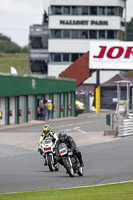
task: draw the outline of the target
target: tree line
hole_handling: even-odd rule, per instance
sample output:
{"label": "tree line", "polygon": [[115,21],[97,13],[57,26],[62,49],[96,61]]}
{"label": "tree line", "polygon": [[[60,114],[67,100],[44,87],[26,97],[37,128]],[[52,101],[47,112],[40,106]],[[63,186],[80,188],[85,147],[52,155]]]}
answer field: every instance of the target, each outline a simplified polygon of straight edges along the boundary
{"label": "tree line", "polygon": [[28,48],[27,46],[23,47],[21,47],[14,42],[12,42],[10,38],[0,33],[0,53],[26,53],[28,52]]}
{"label": "tree line", "polygon": [[133,41],[133,18],[131,18],[131,20],[127,23],[126,24],[126,40],[129,41]]}

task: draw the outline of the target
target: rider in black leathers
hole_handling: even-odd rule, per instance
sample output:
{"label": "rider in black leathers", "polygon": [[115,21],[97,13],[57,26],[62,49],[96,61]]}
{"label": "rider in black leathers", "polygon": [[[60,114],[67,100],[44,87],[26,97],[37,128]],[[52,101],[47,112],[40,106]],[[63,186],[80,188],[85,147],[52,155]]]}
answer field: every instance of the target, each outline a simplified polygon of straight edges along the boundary
{"label": "rider in black leathers", "polygon": [[[76,146],[76,145],[72,137],[67,135],[65,131],[64,130],[60,131],[58,135],[58,139],[56,145],[57,151],[60,143],[65,143],[70,150],[71,148],[71,152],[72,150],[74,154],[78,159],[80,163],[80,166],[83,167],[84,165],[82,158],[81,152],[79,150]],[[59,154],[60,153],[56,153],[58,154],[58,162],[62,165],[63,165],[63,163],[60,155]]]}

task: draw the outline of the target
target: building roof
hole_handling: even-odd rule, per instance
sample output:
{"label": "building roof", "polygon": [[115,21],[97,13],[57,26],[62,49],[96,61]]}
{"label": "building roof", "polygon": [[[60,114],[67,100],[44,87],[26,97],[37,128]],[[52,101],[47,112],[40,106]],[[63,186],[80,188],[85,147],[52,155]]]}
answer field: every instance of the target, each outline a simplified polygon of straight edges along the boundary
{"label": "building roof", "polygon": [[[132,86],[133,84],[133,77],[129,77],[129,78],[122,76],[118,74],[116,75],[107,81],[102,84],[101,83],[101,87],[111,87],[115,86],[113,87],[117,86],[116,80],[117,81],[130,81]],[[123,83],[123,84],[120,85],[124,87],[127,85]]]}
{"label": "building roof", "polygon": [[64,78],[71,78],[76,79],[76,83],[78,87],[80,85],[90,76],[89,61],[89,52],[88,52],[84,54],[74,62],[67,68],[66,67],[65,71],[61,72],[59,75],[59,77]]}

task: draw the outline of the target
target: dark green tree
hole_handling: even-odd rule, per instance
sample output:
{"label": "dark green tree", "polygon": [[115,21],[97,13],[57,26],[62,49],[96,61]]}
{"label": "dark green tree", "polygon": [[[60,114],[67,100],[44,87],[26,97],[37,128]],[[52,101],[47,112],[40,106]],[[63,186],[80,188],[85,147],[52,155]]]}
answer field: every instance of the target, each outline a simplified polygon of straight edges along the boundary
{"label": "dark green tree", "polygon": [[16,43],[12,42],[10,38],[0,33],[0,53],[27,53],[28,51],[28,47],[26,46],[22,48],[18,45]]}
{"label": "dark green tree", "polygon": [[23,52],[21,53],[28,53],[28,46],[24,46],[21,51]]}
{"label": "dark green tree", "polygon": [[6,41],[10,41],[12,40],[8,37],[0,33],[0,40]]}
{"label": "dark green tree", "polygon": [[126,25],[126,40],[129,41],[133,41],[133,18],[131,18],[130,22],[127,22]]}
{"label": "dark green tree", "polygon": [[21,53],[21,47],[19,46],[15,43],[10,41],[4,40],[0,40],[0,52],[3,53]]}

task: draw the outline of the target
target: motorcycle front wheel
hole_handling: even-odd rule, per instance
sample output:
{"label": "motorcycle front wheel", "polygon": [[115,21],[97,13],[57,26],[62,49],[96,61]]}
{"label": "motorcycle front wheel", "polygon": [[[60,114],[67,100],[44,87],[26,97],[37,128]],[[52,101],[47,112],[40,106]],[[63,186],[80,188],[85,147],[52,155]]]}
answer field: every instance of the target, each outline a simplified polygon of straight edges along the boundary
{"label": "motorcycle front wheel", "polygon": [[67,171],[67,172],[72,178],[74,175],[74,171],[70,164],[69,160],[67,159],[69,158],[64,158],[66,159],[63,159],[64,166]]}
{"label": "motorcycle front wheel", "polygon": [[54,162],[53,164],[51,155],[49,155],[47,156],[48,162],[48,166],[50,171],[54,171],[55,167],[54,169]]}

